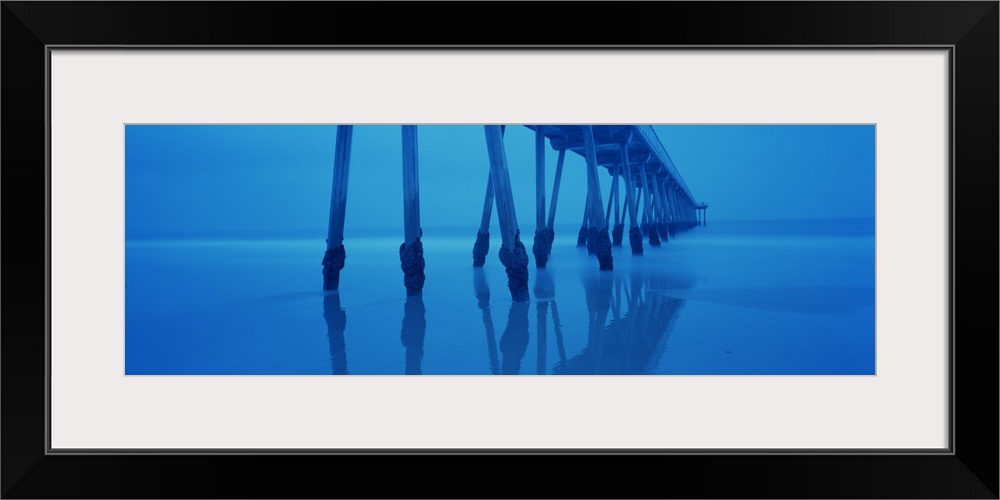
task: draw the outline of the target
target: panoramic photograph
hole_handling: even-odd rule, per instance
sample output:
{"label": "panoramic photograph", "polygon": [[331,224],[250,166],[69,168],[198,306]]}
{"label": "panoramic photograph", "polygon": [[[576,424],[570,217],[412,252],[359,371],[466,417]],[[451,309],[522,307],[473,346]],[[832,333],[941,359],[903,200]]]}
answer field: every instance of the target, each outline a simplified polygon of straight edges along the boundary
{"label": "panoramic photograph", "polygon": [[876,375],[875,285],[875,124],[730,125],[616,124],[568,125],[125,124],[124,375],[600,375]]}

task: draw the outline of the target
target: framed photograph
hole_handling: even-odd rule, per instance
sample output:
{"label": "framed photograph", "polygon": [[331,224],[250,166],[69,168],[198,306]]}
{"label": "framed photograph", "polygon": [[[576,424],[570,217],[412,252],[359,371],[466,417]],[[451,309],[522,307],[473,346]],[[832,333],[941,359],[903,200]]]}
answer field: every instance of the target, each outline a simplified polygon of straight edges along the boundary
{"label": "framed photograph", "polygon": [[[8,239],[7,256],[25,259],[33,242],[46,279],[7,301],[7,309],[46,319],[34,330],[7,329],[4,340],[4,497],[67,496],[386,496],[445,495],[413,486],[437,459],[483,484],[495,482],[478,461],[488,454],[505,467],[589,454],[578,470],[597,479],[578,495],[679,497],[997,497],[996,317],[966,298],[994,288],[997,170],[997,2],[929,3],[634,4],[628,30],[614,28],[616,46],[580,33],[566,45],[514,45],[445,25],[386,32],[387,21],[443,12],[473,16],[475,5],[272,3],[4,3],[4,164],[18,193],[45,192],[25,235]],[[292,484],[274,475],[245,482],[247,469],[301,471],[303,466],[337,467],[341,475],[370,469],[376,456],[408,479],[384,486],[346,480],[334,491],[318,477]],[[544,25],[519,4],[505,4],[493,21],[529,31]],[[650,466],[678,472],[622,486],[620,473]],[[542,496],[565,488],[526,493],[522,479],[493,489],[487,496]],[[613,5],[582,4],[578,15],[597,20]],[[645,9],[667,10],[658,29]],[[714,19],[695,31],[687,20]]]}

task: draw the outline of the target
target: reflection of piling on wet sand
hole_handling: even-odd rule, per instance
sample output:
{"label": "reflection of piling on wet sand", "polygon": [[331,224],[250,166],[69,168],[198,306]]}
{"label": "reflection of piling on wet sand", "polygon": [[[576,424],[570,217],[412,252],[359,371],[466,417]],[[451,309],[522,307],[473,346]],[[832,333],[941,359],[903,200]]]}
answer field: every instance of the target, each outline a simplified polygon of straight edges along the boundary
{"label": "reflection of piling on wet sand", "polygon": [[553,278],[547,269],[538,269],[536,276],[534,291],[536,302],[537,361],[536,373],[542,375],[547,373],[547,337],[548,313],[551,307],[553,318],[553,322],[560,359],[565,359],[565,354],[562,342],[562,335],[558,319],[555,300],[555,288]]}
{"label": "reflection of piling on wet sand", "polygon": [[339,291],[325,294],[323,301],[323,310],[324,318],[327,324],[328,332],[328,336],[333,374],[339,375],[348,374],[346,356],[346,345],[344,333],[346,326],[346,312],[341,308]]}
{"label": "reflection of piling on wet sand", "polygon": [[421,374],[421,366],[426,328],[425,309],[421,295],[407,296],[404,306],[404,314],[401,331],[401,340],[406,349],[405,356],[405,374]]}
{"label": "reflection of piling on wet sand", "polygon": [[505,375],[515,375],[520,373],[521,363],[526,352],[529,338],[528,332],[529,320],[528,314],[529,310],[529,304],[522,302],[512,302],[508,315],[508,323],[503,335],[500,340],[499,346],[502,356],[501,373]]}
{"label": "reflection of piling on wet sand", "polygon": [[[520,301],[515,298],[511,305],[508,315],[507,325],[502,336],[499,341],[499,355],[490,306],[490,291],[482,268],[477,266],[473,270],[473,284],[478,306],[482,312],[482,318],[485,330],[491,374],[519,374],[521,363],[527,349],[528,341],[528,310],[529,304],[525,301]],[[527,283],[525,279],[523,293],[527,297]],[[487,204],[491,203],[488,191]]]}
{"label": "reflection of piling on wet sand", "polygon": [[[669,336],[684,301],[664,294],[659,291],[677,285],[664,278],[650,277],[638,275],[633,276],[630,289],[617,280],[611,287],[610,280],[592,280],[586,284],[587,302],[590,317],[587,346],[576,356],[556,363],[554,373],[559,374],[645,374],[654,371],[667,346]],[[621,300],[624,295],[628,310],[622,314]],[[612,321],[606,322],[609,307],[613,313]]]}
{"label": "reflection of piling on wet sand", "polygon": [[[584,284],[588,315],[587,346],[573,358],[567,359],[552,277],[547,270],[538,270],[534,291],[536,299],[535,312],[537,339],[537,360],[535,372],[540,375],[548,372],[548,340],[550,310],[558,358],[552,370],[554,374],[646,374],[655,370],[667,346],[667,340],[684,301],[667,295],[666,291],[691,288],[693,277],[685,275],[650,275],[640,268],[632,274],[630,283],[626,284],[618,277],[604,273],[586,278]],[[522,302],[511,302],[505,331],[499,341],[499,364],[493,323],[489,307],[490,293],[482,269],[475,269],[473,276],[474,289],[485,327],[491,374],[518,374],[529,343],[528,329],[530,305]]]}
{"label": "reflection of piling on wet sand", "polygon": [[547,350],[546,343],[547,339],[546,326],[546,320],[549,302],[545,301],[540,301],[536,303],[537,347],[537,365],[536,370],[537,374],[541,375],[546,373],[546,364]]}
{"label": "reflection of piling on wet sand", "polygon": [[482,313],[482,318],[485,330],[491,373],[495,375],[499,374],[499,360],[496,343],[494,327],[489,303],[490,299],[490,293],[482,268],[475,268],[473,272],[474,280],[474,289],[477,299],[478,306]]}

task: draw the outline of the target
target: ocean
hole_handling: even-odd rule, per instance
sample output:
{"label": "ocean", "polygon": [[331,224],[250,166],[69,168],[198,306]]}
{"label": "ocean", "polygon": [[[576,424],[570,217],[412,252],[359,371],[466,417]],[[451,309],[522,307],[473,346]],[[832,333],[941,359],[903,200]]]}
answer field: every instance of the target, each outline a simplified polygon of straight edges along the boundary
{"label": "ocean", "polygon": [[715,222],[679,233],[657,248],[644,241],[644,255],[633,257],[627,243],[613,249],[614,271],[599,271],[596,257],[576,245],[578,227],[558,227],[547,269],[536,269],[531,249],[534,228],[522,230],[529,257],[530,302],[513,302],[497,252],[501,241],[494,230],[486,263],[481,269],[471,266],[476,228],[423,228],[426,281],[421,295],[407,298],[398,257],[402,230],[349,231],[345,236],[346,260],[338,291],[323,292],[321,268],[326,232],[273,234],[189,234],[126,239],[125,246],[125,375],[874,375],[875,371],[875,227],[873,219],[789,221]]}

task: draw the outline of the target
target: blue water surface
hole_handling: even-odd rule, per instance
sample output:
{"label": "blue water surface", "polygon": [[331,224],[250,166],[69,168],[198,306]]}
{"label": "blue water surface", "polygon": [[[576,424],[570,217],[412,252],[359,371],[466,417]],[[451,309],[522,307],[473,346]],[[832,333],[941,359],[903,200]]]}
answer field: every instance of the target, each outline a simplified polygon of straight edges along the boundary
{"label": "blue water surface", "polygon": [[645,244],[644,256],[633,256],[627,246],[614,248],[614,271],[599,271],[596,257],[576,245],[576,227],[558,227],[547,270],[529,265],[530,303],[513,303],[496,253],[500,243],[495,234],[485,267],[472,268],[475,231],[424,227],[425,286],[421,295],[407,298],[398,256],[401,231],[347,232],[345,243],[347,257],[338,292],[322,291],[321,261],[325,250],[324,233],[221,233],[192,237],[128,239],[125,254],[125,369],[127,375],[390,375],[413,374],[436,375],[873,375],[875,371],[875,244],[873,219],[721,222],[710,222],[678,235],[656,248]]}

